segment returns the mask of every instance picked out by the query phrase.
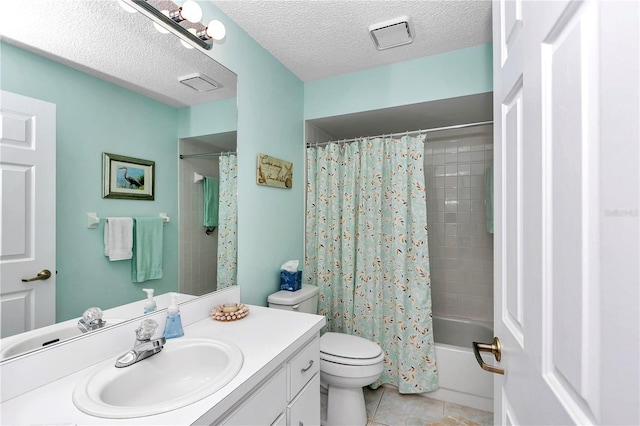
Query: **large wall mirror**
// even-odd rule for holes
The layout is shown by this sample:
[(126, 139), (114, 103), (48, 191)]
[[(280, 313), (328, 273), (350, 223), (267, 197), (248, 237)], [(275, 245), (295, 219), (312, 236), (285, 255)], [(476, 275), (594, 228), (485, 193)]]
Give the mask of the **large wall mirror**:
[[(3, 13), (12, 18), (2, 21), (0, 50), (2, 71), (0, 90), (56, 104), (56, 173), (56, 197), (48, 211), (55, 216), (55, 240), (50, 249), (56, 252), (53, 279), (32, 283), (9, 283), (6, 266), (21, 257), (0, 252), (2, 320), (0, 350), (28, 336), (44, 334), (46, 330), (59, 330), (18, 353), (36, 350), (44, 344), (52, 344), (81, 333), (74, 325), (86, 309), (95, 305), (104, 310), (108, 325), (140, 316), (143, 312), (116, 309), (145, 300), (144, 288), (154, 288), (159, 309), (167, 306), (168, 292), (183, 293), (186, 300), (235, 284), (235, 263), (237, 219), (234, 198), (237, 194), (229, 182), (237, 152), (236, 139), (237, 110), (236, 99), (237, 75), (212, 59), (204, 49), (185, 47), (174, 34), (160, 34), (146, 15), (124, 11), (118, 0), (91, 1), (77, 0), (29, 0), (7, 4)], [(171, 221), (163, 226), (163, 278), (138, 283), (132, 283), (130, 261), (110, 261), (103, 253), (104, 219), (94, 230), (87, 227), (87, 212), (96, 212), (100, 218), (168, 215)], [(153, 201), (141, 200), (107, 199), (102, 197), (102, 153), (155, 161), (155, 197)], [(194, 180), (195, 173), (218, 183), (220, 203), (215, 225), (204, 226), (205, 185)], [(180, 82), (181, 78), (195, 76), (214, 83), (216, 90), (196, 90)], [(38, 285), (55, 289), (48, 297), (35, 297)], [(172, 2), (148, 0), (162, 8), (172, 7)], [(37, 319), (40, 312), (50, 312), (49, 320)], [(3, 204), (7, 202), (8, 187), (2, 186)], [(221, 264), (225, 269), (221, 275), (217, 270)], [(217, 18), (205, 16), (203, 21)]]

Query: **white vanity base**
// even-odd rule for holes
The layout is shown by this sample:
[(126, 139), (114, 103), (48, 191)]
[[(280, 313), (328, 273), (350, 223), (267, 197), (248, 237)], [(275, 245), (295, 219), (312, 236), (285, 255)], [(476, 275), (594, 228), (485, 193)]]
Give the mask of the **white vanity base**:
[[(211, 424), (236, 424), (233, 416), (260, 412), (245, 406), (272, 380), (276, 380), (280, 401), (266, 424), (298, 425), (301, 420), (304, 424), (318, 424), (320, 416), (319, 373), (310, 369), (303, 375), (296, 373), (308, 367), (313, 354), (319, 357), (318, 334), (325, 321), (324, 317), (251, 306), (249, 315), (241, 320), (228, 323), (215, 321), (209, 318), (209, 312), (215, 305), (234, 301), (215, 298), (200, 298), (181, 307), (185, 337), (200, 338), (212, 337), (232, 341), (242, 350), (244, 357), (243, 367), (233, 380), (213, 394), (185, 407), (157, 415), (130, 419), (109, 419), (90, 416), (77, 409), (72, 402), (72, 393), (78, 382), (95, 368), (95, 363), (116, 357), (130, 348), (133, 340), (133, 332), (141, 320), (114, 326), (91, 337), (63, 343), (56, 347), (10, 360), (0, 365), (3, 401), (0, 407), (3, 424), (100, 424), (104, 425)], [(152, 315), (158, 322), (164, 323), (165, 312)], [(25, 380), (31, 388), (25, 389)], [(40, 383), (33, 382), (39, 377)], [(313, 367), (320, 364), (314, 361)]]

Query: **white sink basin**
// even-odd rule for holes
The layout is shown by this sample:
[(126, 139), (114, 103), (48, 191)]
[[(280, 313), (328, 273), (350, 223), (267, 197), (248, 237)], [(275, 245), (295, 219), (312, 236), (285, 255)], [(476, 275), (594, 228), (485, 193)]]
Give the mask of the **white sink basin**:
[(230, 382), (238, 373), (243, 363), (242, 351), (235, 345), (228, 342), (212, 339), (180, 338), (167, 340), (163, 350), (159, 353), (125, 368), (118, 368), (114, 366), (116, 358), (105, 362), (79, 382), (73, 393), (73, 403), (82, 411), (91, 415), (108, 418), (126, 418), (139, 417), (163, 413), (188, 405), (210, 395)]
[[(77, 320), (73, 320), (37, 329), (3, 339), (2, 349), (0, 353), (0, 360), (58, 343), (69, 338), (84, 334), (77, 328)], [(115, 324), (124, 321), (121, 319), (105, 319), (106, 326)]]

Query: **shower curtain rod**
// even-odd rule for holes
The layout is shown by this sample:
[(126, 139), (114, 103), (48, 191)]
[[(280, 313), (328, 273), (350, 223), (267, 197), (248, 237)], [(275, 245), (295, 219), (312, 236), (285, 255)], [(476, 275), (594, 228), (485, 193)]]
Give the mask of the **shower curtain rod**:
[[(493, 120), (471, 123), (434, 128), (414, 131), (398, 132), (398, 133), (378, 135), (376, 136), (371, 136), (371, 138), (384, 137), (388, 137), (419, 134), (447, 130), (455, 129), (459, 129), (484, 125), (493, 124)], [(313, 143), (307, 143), (307, 147), (314, 146), (321, 146), (326, 145), (330, 143), (348, 143), (356, 141), (364, 137), (360, 137), (358, 138), (354, 138), (334, 141), (330, 141)]]
[(216, 156), (228, 155), (237, 154), (237, 152), (235, 151), (226, 151), (228, 152), (213, 153), (209, 153), (189, 154), (180, 154), (179, 157), (181, 159), (195, 157)]

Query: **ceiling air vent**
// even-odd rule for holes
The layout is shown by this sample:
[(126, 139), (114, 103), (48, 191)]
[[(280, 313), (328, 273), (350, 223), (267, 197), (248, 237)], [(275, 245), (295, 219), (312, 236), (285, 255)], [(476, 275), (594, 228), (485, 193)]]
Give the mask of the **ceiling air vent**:
[(413, 37), (408, 17), (402, 17), (369, 26), (370, 33), (375, 45), (378, 50), (383, 50), (402, 45), (412, 43)]
[(194, 74), (179, 78), (179, 81), (182, 83), (199, 92), (205, 92), (209, 91), (214, 90), (220, 87), (219, 83), (201, 74)]

